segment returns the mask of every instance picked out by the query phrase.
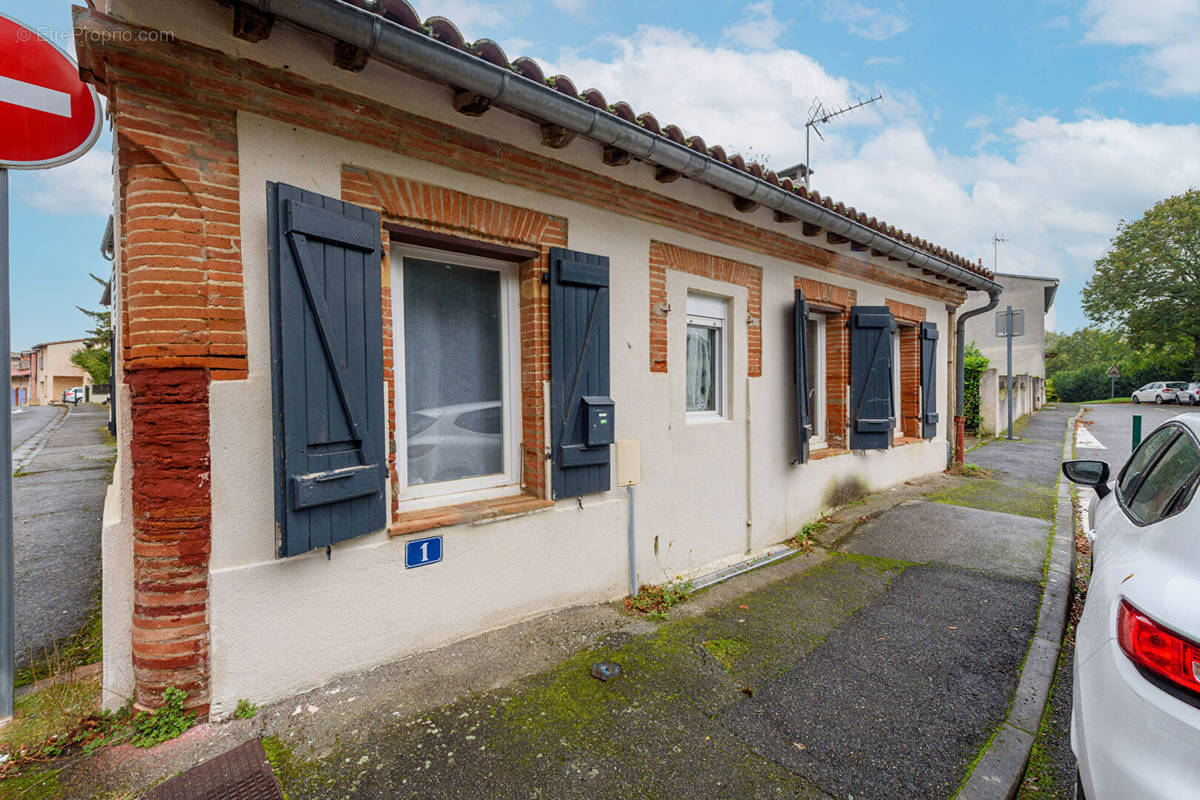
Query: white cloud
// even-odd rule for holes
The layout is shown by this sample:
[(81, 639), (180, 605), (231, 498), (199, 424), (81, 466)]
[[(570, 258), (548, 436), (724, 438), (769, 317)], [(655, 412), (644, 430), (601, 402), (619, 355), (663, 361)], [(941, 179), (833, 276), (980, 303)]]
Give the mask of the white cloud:
[(746, 7), (745, 16), (737, 23), (724, 29), (722, 38), (750, 49), (768, 49), (775, 47), (781, 35), (786, 31), (788, 24), (775, 17), (773, 3), (769, 0), (753, 3)]
[(563, 11), (574, 14), (579, 14), (586, 8), (588, 0), (551, 0), (551, 4), (556, 8)]
[[(990, 266), (992, 232), (1003, 231), (1009, 240), (1000, 252), (1000, 269), (1078, 279), (1089, 276), (1095, 259), (1102, 255), (1121, 218), (1133, 219), (1162, 198), (1200, 184), (1200, 125), (1145, 125), (1095, 114), (1069, 119), (1033, 115), (1017, 98), (997, 97), (993, 109), (967, 121), (987, 142), (999, 142), (1003, 147), (955, 154), (931, 145), (929, 128), (932, 116), (912, 95), (882, 87), (887, 100), (847, 115), (825, 129), (826, 142), (814, 142), (814, 189), (970, 258), (983, 257)], [(819, 96), (827, 107), (853, 100), (870, 90), (826, 71), (817, 61), (797, 51), (784, 49), (746, 51), (706, 43), (685, 32), (645, 26), (629, 38), (609, 38), (610, 52), (590, 59), (566, 52), (552, 67), (576, 79), (577, 86), (601, 88), (609, 102), (628, 100), (638, 112), (652, 111), (661, 124), (676, 123), (690, 134), (701, 134), (709, 145), (741, 146), (743, 155), (767, 154), (769, 166), (778, 169), (804, 159), (804, 124), (812, 97)], [(1076, 301), (1063, 295), (1064, 312)]]
[(1089, 0), (1083, 12), (1083, 18), (1088, 27), (1084, 40), (1093, 43), (1137, 48), (1142, 51), (1138, 58), (1143, 68), (1143, 86), (1151, 93), (1164, 96), (1200, 94), (1200, 3), (1195, 0), (1154, 0), (1150, 3), (1139, 0)]
[(882, 56), (870, 57), (865, 62), (865, 66), (886, 65), (890, 65), (902, 63), (905, 59), (901, 56), (886, 57)]
[(883, 41), (906, 31), (911, 25), (907, 10), (902, 3), (897, 3), (894, 10), (890, 11), (858, 3), (849, 3), (826, 0), (822, 15), (823, 21), (844, 24), (851, 33), (875, 41)]
[(93, 149), (76, 160), (63, 166), (33, 172), (24, 177), (29, 181), (28, 187), (23, 187), (23, 199), (39, 209), (50, 213), (79, 214), (106, 216), (112, 212), (113, 193), (112, 158), (107, 150)]
[[(611, 104), (624, 99), (639, 113), (650, 111), (662, 125), (675, 122), (689, 134), (701, 134), (710, 147), (718, 144), (772, 155), (771, 166), (779, 169), (803, 158), (804, 125), (811, 100), (817, 95), (830, 108), (867, 92), (846, 79), (830, 76), (815, 60), (794, 50), (744, 51), (722, 46), (708, 46), (685, 32), (643, 25), (632, 36), (605, 39), (612, 49), (608, 58), (586, 58), (568, 51), (547, 68), (547, 74), (557, 71), (570, 76), (581, 90), (586, 87), (598, 87)], [(881, 119), (877, 104), (838, 122), (847, 127), (875, 124)], [(902, 107), (901, 103), (892, 103), (892, 112)]]

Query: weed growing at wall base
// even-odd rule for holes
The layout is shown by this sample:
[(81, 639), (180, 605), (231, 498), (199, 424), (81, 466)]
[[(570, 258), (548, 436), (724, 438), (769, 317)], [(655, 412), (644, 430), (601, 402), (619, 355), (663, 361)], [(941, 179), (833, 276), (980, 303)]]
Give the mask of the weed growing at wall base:
[(626, 612), (643, 614), (649, 619), (658, 620), (665, 619), (670, 609), (674, 606), (686, 601), (693, 591), (691, 581), (678, 581), (663, 585), (642, 584), (636, 596), (626, 598), (622, 601)]

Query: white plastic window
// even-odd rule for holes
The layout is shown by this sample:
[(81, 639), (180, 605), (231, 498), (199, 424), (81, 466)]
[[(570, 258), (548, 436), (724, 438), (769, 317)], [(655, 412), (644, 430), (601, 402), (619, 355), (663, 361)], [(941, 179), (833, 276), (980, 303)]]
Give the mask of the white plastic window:
[(515, 264), (415, 247), (399, 246), (393, 249), (393, 314), (395, 338), (397, 467), (401, 481), (401, 498), (409, 500), (462, 493), (495, 496), (519, 490), (519, 355), (517, 351), (518, 291)]
[(826, 320), (823, 314), (810, 312), (806, 328), (806, 342), (809, 416), (810, 420), (810, 448), (818, 448), (826, 445), (826, 373)]
[(726, 357), (725, 334), (728, 303), (723, 299), (705, 295), (689, 294), (687, 304), (686, 386), (686, 409), (690, 416), (720, 418), (724, 416), (726, 403), (725, 390)]

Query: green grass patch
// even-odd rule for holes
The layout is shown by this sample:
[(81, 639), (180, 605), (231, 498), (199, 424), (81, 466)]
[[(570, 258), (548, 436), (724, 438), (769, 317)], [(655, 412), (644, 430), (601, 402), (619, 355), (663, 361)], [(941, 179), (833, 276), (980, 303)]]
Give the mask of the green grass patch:
[(813, 540), (821, 533), (826, 530), (832, 520), (830, 516), (826, 515), (818, 519), (805, 524), (794, 536), (784, 542), (790, 549), (801, 549), (807, 552), (811, 551)]
[(259, 709), (257, 705), (252, 703), (246, 699), (239, 699), (233, 715), (234, 719), (253, 719), (257, 714)]
[(1121, 403), (1128, 404), (1132, 404), (1132, 401), (1130, 397), (1118, 397), (1116, 398), (1085, 401), (1079, 404), (1087, 405), (1102, 404), (1117, 404)]
[(100, 700), (99, 678), (94, 676), (78, 681), (66, 681), (49, 685), (15, 700), (13, 719), (9, 724), (0, 729), (0, 751), (15, 757), (23, 753), (32, 758), (54, 757), (71, 743), (75, 734), (86, 720), (98, 712)]
[(1055, 486), (1044, 486), (1033, 484), (1016, 484), (1001, 482), (991, 478), (979, 478), (966, 485), (939, 490), (926, 496), (930, 501), (1038, 518), (1053, 522), (1055, 517), (1056, 491)]
[(748, 643), (736, 639), (724, 638), (703, 641), (702, 645), (722, 666), (728, 672), (732, 672), (737, 661), (749, 652), (750, 647)]
[(0, 797), (4, 800), (56, 800), (63, 796), (58, 777), (62, 769), (46, 769), (38, 771), (29, 768), (20, 774), (3, 778), (0, 782)]
[(86, 622), (75, 634), (65, 640), (33, 649), (28, 663), (20, 667), (15, 676), (15, 686), (19, 688), (49, 677), (66, 673), (73, 669), (100, 661), (102, 657), (102, 618), (100, 600), (99, 595), (94, 600), (92, 610)]

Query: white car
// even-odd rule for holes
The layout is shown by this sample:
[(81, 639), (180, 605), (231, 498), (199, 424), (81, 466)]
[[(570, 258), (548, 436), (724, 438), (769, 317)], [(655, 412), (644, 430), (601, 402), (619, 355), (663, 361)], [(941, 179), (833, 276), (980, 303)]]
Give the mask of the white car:
[(1184, 385), (1173, 382), (1158, 382), (1149, 383), (1132, 393), (1131, 398), (1133, 403), (1148, 402), (1154, 402), (1158, 404), (1175, 401), (1177, 388)]
[(407, 476), (409, 485), (448, 481), (503, 472), (503, 411), (501, 401), (491, 401), (444, 406), (409, 412), (407, 422), (408, 447)]
[(1090, 516), (1094, 530), (1093, 571), (1085, 606), (1076, 634), (1071, 742), (1078, 764), (1077, 797), (1092, 800), (1196, 797), (1200, 786), (1200, 540), (1200, 500), (1196, 499), (1200, 476), (1200, 413), (1188, 413), (1169, 420), (1149, 434), (1110, 485), (1108, 464), (1098, 461), (1067, 461), (1062, 472), (1072, 481), (1093, 487), (1097, 493)]

